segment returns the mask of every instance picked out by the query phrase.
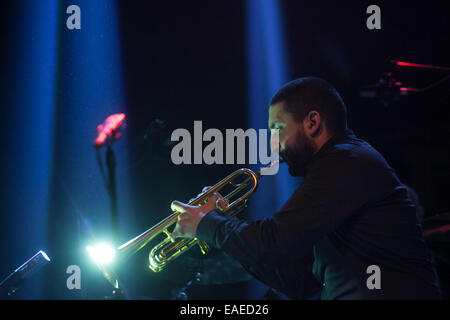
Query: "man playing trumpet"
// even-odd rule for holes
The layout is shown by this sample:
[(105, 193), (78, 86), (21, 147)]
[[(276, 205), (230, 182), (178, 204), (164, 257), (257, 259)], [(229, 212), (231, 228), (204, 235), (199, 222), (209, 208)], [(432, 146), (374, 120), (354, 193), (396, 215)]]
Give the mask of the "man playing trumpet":
[[(272, 99), (269, 109), (269, 126), (271, 130), (279, 130), (279, 144), (280, 156), (287, 163), (291, 176), (304, 176), (303, 181), (278, 212), (271, 217), (263, 220), (249, 221), (222, 215), (220, 209), (228, 203), (218, 194), (213, 194), (203, 206), (192, 206), (174, 200), (171, 209), (181, 213), (171, 237), (197, 238), (218, 249), (222, 250), (241, 263), (244, 268), (257, 279), (295, 299), (307, 299), (320, 292), (321, 299), (440, 299), (440, 292), (437, 277), (431, 263), (413, 203), (408, 199), (407, 190), (382, 156), (366, 142), (358, 138), (348, 129), (346, 107), (337, 91), (327, 81), (310, 77), (295, 80), (282, 87)], [(372, 277), (372, 272), (377, 273), (377, 277)]]

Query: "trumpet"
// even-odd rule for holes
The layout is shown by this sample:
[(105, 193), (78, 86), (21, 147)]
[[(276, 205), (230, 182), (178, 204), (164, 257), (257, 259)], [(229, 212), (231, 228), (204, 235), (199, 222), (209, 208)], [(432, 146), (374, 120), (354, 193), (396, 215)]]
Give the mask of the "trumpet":
[[(202, 254), (207, 254), (210, 249), (206, 243), (196, 238), (189, 239), (183, 238), (171, 239), (169, 228), (175, 225), (178, 220), (179, 212), (174, 212), (167, 217), (141, 234), (118, 247), (116, 254), (122, 258), (128, 257), (136, 253), (144, 247), (157, 236), (163, 234), (167, 237), (158, 244), (153, 247), (149, 254), (149, 267), (152, 271), (157, 272), (161, 271), (170, 262), (194, 246), (198, 244)], [(243, 168), (235, 171), (210, 188), (202, 192), (195, 198), (188, 202), (189, 205), (203, 205), (213, 193), (217, 192), (221, 194), (228, 204), (225, 208), (221, 208), (222, 213), (228, 216), (233, 216), (242, 211), (247, 205), (247, 201), (257, 188), (259, 179), (263, 175), (265, 171), (270, 169), (279, 163), (278, 159), (270, 167), (264, 168), (256, 174), (250, 169)], [(226, 195), (222, 193), (224, 189), (229, 189)]]

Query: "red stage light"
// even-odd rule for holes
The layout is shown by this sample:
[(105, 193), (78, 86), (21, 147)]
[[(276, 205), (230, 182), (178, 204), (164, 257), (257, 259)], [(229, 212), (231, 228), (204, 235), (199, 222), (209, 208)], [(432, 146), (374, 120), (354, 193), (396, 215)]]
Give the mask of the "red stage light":
[(125, 113), (119, 113), (115, 114), (109, 116), (103, 123), (97, 126), (97, 136), (94, 142), (95, 148), (100, 148), (106, 145), (111, 144), (120, 138), (121, 134), (120, 130), (125, 119)]
[(450, 69), (449, 67), (437, 66), (420, 64), (407, 62), (394, 60), (391, 60), (391, 62), (398, 66), (405, 67), (410, 67), (426, 69), (443, 70), (450, 71)]

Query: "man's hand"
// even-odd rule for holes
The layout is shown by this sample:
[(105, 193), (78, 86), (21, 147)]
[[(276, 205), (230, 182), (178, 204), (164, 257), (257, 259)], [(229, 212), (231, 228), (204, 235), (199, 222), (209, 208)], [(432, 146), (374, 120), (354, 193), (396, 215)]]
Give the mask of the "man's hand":
[[(173, 201), (171, 205), (172, 211), (180, 213), (178, 217), (178, 221), (173, 232), (171, 234), (171, 238), (174, 239), (179, 237), (186, 238), (194, 238), (196, 233), (197, 228), (202, 218), (208, 213), (213, 210), (224, 208), (228, 205), (228, 201), (223, 198), (220, 194), (214, 192), (208, 199), (206, 203), (200, 206), (193, 206), (177, 201)], [(207, 187), (202, 190), (205, 191), (211, 187)]]

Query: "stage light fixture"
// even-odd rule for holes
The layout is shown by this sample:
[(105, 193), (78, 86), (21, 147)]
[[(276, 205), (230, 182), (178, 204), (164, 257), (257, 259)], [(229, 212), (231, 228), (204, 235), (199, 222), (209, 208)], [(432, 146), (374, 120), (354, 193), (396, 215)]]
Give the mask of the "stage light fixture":
[(91, 258), (96, 264), (101, 265), (107, 265), (111, 264), (114, 260), (115, 254), (115, 250), (113, 247), (106, 243), (100, 243), (93, 246), (87, 246), (87, 250)]

